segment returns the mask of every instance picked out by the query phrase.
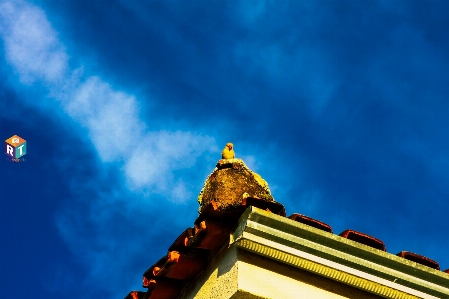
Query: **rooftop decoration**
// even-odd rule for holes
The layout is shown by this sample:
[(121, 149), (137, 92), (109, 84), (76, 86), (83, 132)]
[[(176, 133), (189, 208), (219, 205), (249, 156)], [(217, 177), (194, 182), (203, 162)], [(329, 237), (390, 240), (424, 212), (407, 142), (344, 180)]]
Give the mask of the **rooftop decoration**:
[(198, 200), (200, 205), (199, 212), (201, 213), (205, 207), (209, 205), (214, 200), (218, 209), (222, 211), (231, 210), (240, 206), (245, 199), (249, 197), (261, 199), (268, 202), (275, 202), (272, 196), (267, 182), (261, 176), (249, 169), (242, 159), (235, 158), (233, 147), (233, 143), (228, 143), (225, 147), (222, 153), (222, 159), (218, 161), (215, 168), (206, 180), (204, 186), (199, 195)]

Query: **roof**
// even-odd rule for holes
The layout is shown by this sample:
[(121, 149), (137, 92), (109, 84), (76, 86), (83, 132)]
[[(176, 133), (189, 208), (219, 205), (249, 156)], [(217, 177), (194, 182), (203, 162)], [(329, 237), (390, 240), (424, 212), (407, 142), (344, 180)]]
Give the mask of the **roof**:
[[(206, 181), (199, 197), (200, 213), (192, 228), (187, 228), (180, 234), (169, 248), (166, 255), (162, 257), (143, 274), (143, 287), (147, 291), (131, 291), (125, 299), (176, 299), (184, 287), (194, 280), (204, 270), (219, 251), (231, 247), (237, 247), (292, 266), (380, 295), (387, 295), (391, 298), (449, 298), (449, 269), (441, 271), (438, 263), (428, 258), (409, 251), (402, 251), (396, 254), (387, 253), (385, 244), (379, 239), (354, 230), (345, 230), (338, 235), (334, 234), (330, 225), (302, 214), (294, 213), (287, 217), (284, 206), (273, 199), (266, 182), (246, 166), (241, 159), (222, 159)], [(377, 282), (367, 286), (366, 280)]]
[[(353, 278), (362, 272), (371, 277), (376, 277), (384, 284), (410, 292), (415, 289), (418, 294), (429, 294), (428, 298), (449, 298), (449, 270), (440, 271), (438, 263), (426, 257), (406, 251), (402, 251), (396, 255), (386, 252), (385, 244), (380, 240), (357, 231), (347, 230), (338, 235), (333, 234), (330, 226), (318, 220), (296, 213), (286, 217), (285, 210), (281, 203), (268, 202), (255, 198), (246, 198), (237, 209), (225, 212), (218, 210), (214, 200), (209, 204), (194, 222), (194, 227), (185, 229), (168, 249), (168, 253), (149, 268), (143, 275), (143, 286), (147, 291), (132, 291), (125, 299), (138, 299), (177, 298), (184, 284), (191, 281), (203, 270), (221, 247), (236, 246), (285, 263), (288, 259), (292, 265), (323, 276), (346, 283), (350, 280), (359, 288), (363, 288), (363, 279), (355, 283)], [(323, 259), (341, 266), (347, 275), (336, 275), (336, 271), (324, 270), (316, 266), (324, 263)], [(280, 248), (267, 247), (262, 244), (273, 241), (266, 236), (273, 236)], [(386, 292), (380, 286), (377, 292)], [(292, 251), (297, 258), (292, 261)]]

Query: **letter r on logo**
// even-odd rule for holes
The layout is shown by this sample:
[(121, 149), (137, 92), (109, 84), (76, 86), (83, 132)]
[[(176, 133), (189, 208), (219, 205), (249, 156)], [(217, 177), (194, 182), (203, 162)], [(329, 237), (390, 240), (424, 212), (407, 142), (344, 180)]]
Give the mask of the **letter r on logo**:
[(7, 147), (7, 151), (6, 154), (11, 155), (13, 158), (14, 156), (14, 149), (11, 145), (7, 144), (6, 147)]

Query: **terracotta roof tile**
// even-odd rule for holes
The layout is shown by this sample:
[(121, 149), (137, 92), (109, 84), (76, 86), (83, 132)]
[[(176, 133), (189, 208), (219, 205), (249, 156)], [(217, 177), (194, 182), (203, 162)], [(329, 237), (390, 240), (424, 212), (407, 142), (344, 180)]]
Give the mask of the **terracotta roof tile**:
[(332, 233), (332, 227), (325, 223), (309, 217), (301, 214), (293, 213), (295, 214), (290, 215), (288, 218), (307, 225), (314, 227), (318, 229)]
[(232, 221), (237, 221), (239, 218), (249, 206), (253, 206), (273, 213), (282, 216), (286, 216), (285, 208), (281, 203), (277, 202), (269, 202), (262, 199), (250, 197), (245, 197), (247, 198), (242, 198), (240, 205), (233, 208), (234, 209), (221, 210), (214, 199), (204, 208), (194, 223), (198, 223), (207, 218), (218, 220), (219, 219), (224, 219)]
[(185, 239), (185, 243), (189, 246), (193, 247), (197, 247), (212, 250), (210, 251), (215, 251), (219, 249), (224, 245), (229, 242), (229, 237), (231, 232), (231, 228), (234, 226), (234, 222), (227, 222), (222, 220), (216, 221), (210, 219), (206, 219), (198, 223), (195, 223), (195, 233), (192, 238)]
[(360, 243), (386, 252), (386, 248), (384, 243), (380, 240), (371, 236), (367, 235), (363, 233), (352, 230), (346, 230), (341, 233), (340, 232), (340, 236)]
[(166, 260), (166, 256), (165, 256), (160, 259), (148, 269), (147, 269), (143, 275), (143, 285), (144, 287), (148, 287), (149, 286), (145, 283), (151, 280), (157, 278), (153, 275), (154, 269), (156, 267), (160, 268), (164, 265)]
[(169, 251), (167, 255), (160, 260), (156, 264), (152, 266), (152, 276), (145, 275), (149, 280), (153, 277), (163, 277), (182, 280), (190, 280), (196, 277), (206, 266), (209, 254), (209, 250), (198, 248), (186, 247), (181, 251)]
[(277, 202), (271, 202), (260, 199), (259, 198), (247, 197), (248, 198), (243, 198), (242, 202), (242, 206), (244, 207), (243, 213), (244, 211), (249, 206), (253, 206), (273, 213), (284, 217), (286, 216), (286, 212), (284, 207), (281, 203)]
[(127, 299), (145, 299), (149, 298), (146, 296), (148, 296), (147, 292), (133, 291), (132, 291), (124, 298)]
[(175, 280), (161, 279), (152, 279), (148, 281), (148, 292), (149, 296), (143, 299), (173, 299), (177, 298), (183, 286), (182, 281)]
[(195, 223), (198, 223), (202, 221), (207, 218), (219, 220), (237, 221), (238, 219), (241, 215), (240, 211), (221, 211), (217, 205), (215, 201), (211, 201), (202, 211), (198, 217), (195, 221)]
[(188, 240), (192, 238), (194, 236), (195, 232), (194, 228), (188, 228), (182, 232), (176, 239), (173, 244), (169, 247), (168, 251), (172, 251), (177, 250), (181, 248), (186, 247), (188, 244)]
[(406, 251), (401, 251), (396, 255), (404, 258), (429, 267), (435, 269), (440, 270), (440, 267), (438, 263), (437, 262), (426, 257), (418, 254)]

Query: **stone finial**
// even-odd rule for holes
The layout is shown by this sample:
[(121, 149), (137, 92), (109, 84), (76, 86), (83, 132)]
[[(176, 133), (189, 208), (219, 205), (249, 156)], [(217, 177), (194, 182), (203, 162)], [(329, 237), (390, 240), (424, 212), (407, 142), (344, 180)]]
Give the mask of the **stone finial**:
[(274, 201), (267, 183), (261, 176), (249, 169), (241, 159), (235, 158), (230, 159), (222, 159), (218, 161), (216, 167), (206, 180), (204, 186), (199, 195), (198, 200), (200, 206), (199, 211), (200, 213), (213, 199), (216, 203), (218, 208), (223, 211), (229, 210), (240, 205), (243, 199), (249, 197), (253, 197), (262, 199), (266, 201)]

